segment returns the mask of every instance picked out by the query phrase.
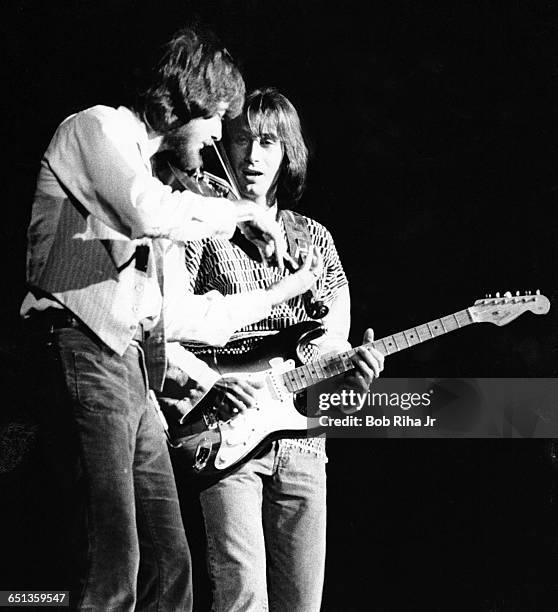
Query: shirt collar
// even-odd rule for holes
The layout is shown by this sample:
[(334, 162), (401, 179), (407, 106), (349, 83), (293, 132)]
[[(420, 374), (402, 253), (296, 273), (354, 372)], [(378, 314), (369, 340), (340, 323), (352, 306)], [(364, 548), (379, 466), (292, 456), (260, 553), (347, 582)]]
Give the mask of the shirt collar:
[(149, 162), (150, 158), (156, 153), (159, 148), (162, 139), (161, 135), (150, 137), (147, 130), (145, 123), (140, 119), (138, 115), (128, 108), (124, 106), (120, 106), (117, 110), (123, 116), (133, 125), (138, 137), (138, 143), (142, 156), (146, 162)]

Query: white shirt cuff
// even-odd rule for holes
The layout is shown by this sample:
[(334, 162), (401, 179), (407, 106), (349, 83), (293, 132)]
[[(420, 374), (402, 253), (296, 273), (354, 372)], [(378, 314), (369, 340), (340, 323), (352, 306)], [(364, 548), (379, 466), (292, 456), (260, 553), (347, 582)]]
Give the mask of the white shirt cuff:
[(170, 364), (181, 369), (191, 378), (197, 382), (197, 384), (208, 391), (221, 376), (214, 371), (204, 362), (188, 351), (177, 342), (169, 342), (166, 346), (166, 352), (167, 358)]

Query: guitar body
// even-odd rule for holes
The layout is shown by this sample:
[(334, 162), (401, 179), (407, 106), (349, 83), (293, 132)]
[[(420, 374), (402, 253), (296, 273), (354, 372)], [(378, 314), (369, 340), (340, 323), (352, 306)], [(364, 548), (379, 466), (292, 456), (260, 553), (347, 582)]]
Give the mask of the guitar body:
[(262, 388), (257, 392), (256, 406), (226, 422), (216, 419), (212, 405), (205, 398), (180, 422), (167, 418), (171, 451), (178, 464), (201, 476), (218, 479), (231, 472), (256, 455), (260, 449), (273, 440), (289, 437), (293, 438), (308, 435), (308, 431), (318, 427), (318, 418), (307, 418), (302, 410), (297, 409), (297, 397), (287, 390), (280, 375), (301, 364), (300, 353), (305, 344), (324, 333), (324, 329), (317, 321), (305, 321), (265, 338), (249, 352), (227, 355), (212, 354), (199, 357), (222, 375), (231, 374), (264, 382)]

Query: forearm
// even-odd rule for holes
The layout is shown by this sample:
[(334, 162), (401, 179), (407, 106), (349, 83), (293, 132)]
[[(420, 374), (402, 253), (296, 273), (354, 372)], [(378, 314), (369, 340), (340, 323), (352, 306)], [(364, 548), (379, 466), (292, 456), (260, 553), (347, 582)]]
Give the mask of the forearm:
[(203, 295), (184, 294), (181, 299), (171, 302), (166, 302), (164, 315), (166, 335), (169, 340), (185, 342), (197, 342), (213, 346), (224, 346), (235, 331), (263, 319), (271, 313), (271, 303), (268, 293), (264, 290), (257, 290), (248, 293), (223, 296), (215, 290)]

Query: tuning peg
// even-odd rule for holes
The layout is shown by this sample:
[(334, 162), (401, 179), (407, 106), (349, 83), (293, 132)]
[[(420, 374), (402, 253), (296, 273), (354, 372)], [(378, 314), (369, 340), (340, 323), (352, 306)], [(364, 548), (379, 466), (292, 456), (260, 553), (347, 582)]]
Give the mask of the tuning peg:
[(512, 296), (511, 292), (509, 291), (507, 291), (504, 295), (505, 298), (511, 298)]
[(520, 291), (516, 291), (515, 295), (518, 296), (520, 295)]
[(540, 295), (541, 294), (539, 289), (536, 290), (536, 295)]
[(495, 295), (496, 298), (500, 298), (500, 294), (498, 291)]

